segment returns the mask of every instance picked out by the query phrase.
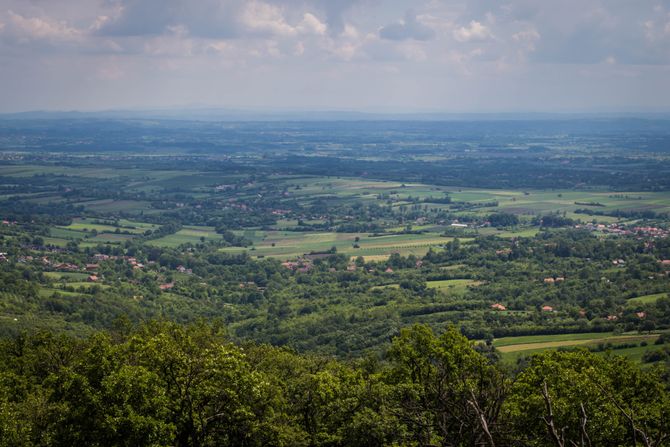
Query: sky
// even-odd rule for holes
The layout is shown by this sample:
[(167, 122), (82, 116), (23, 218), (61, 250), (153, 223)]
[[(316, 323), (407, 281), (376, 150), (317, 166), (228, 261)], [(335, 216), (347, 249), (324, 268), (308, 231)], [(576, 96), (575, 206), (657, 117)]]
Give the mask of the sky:
[(393, 112), (670, 112), (670, 0), (165, 0), (0, 0), (0, 112), (39, 110), (95, 110), (194, 107), (213, 107), (255, 110), (346, 110)]

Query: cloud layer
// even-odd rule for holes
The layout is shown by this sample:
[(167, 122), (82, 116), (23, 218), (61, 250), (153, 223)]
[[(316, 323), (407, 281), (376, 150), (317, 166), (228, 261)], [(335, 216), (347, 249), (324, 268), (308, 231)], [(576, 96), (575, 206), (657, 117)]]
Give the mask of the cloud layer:
[(670, 3), (666, 0), (509, 0), (501, 3), (484, 0), (394, 0), (386, 2), (367, 0), (49, 0), (0, 0), (0, 80), (6, 88), (0, 89), (0, 107), (5, 111), (51, 108), (93, 109), (194, 104), (258, 108), (342, 108), (412, 110), (506, 110), (669, 109), (670, 103)]

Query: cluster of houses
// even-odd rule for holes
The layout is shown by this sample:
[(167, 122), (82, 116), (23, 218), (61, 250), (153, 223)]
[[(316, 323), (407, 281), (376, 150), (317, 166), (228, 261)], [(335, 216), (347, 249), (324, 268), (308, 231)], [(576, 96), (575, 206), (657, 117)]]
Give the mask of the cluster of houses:
[(607, 234), (630, 236), (643, 236), (653, 238), (664, 238), (670, 236), (670, 230), (658, 227), (644, 226), (634, 226), (632, 227), (618, 223), (606, 224), (597, 224), (589, 223), (575, 225), (575, 228), (601, 232)]
[[(647, 313), (644, 311), (637, 311), (639, 312), (635, 312), (635, 314), (639, 319), (643, 319), (647, 317)], [(616, 321), (619, 319), (620, 315), (616, 315), (612, 314), (611, 315), (607, 315), (606, 320), (609, 321)]]
[[(504, 311), (508, 309), (506, 306), (500, 303), (495, 303), (490, 306), (492, 310), (500, 311)], [(554, 312), (554, 308), (553, 307), (548, 305), (545, 305), (541, 307), (541, 311), (544, 312)]]
[(191, 275), (193, 273), (192, 269), (184, 267), (183, 265), (178, 265), (176, 268), (176, 270), (180, 273)]
[(284, 216), (288, 215), (292, 212), (291, 210), (281, 209), (275, 209), (271, 211), (271, 214), (277, 216)]
[[(490, 305), (490, 308), (495, 311), (503, 311), (508, 310), (506, 306), (500, 303), (495, 303)], [(555, 310), (552, 306), (548, 305), (544, 305), (539, 309), (543, 312), (555, 312)], [(641, 320), (647, 318), (647, 313), (644, 311), (639, 311), (634, 314)], [(607, 321), (616, 321), (619, 319), (619, 315), (610, 314), (605, 317)], [(580, 317), (586, 317), (586, 311), (583, 309), (579, 311)]]
[(558, 277), (547, 277), (543, 279), (543, 282), (546, 284), (553, 284), (557, 283), (562, 282), (565, 280), (565, 277), (561, 276), (556, 276)]
[(308, 272), (313, 269), (313, 264), (311, 260), (307, 259), (302, 259), (302, 258), (295, 261), (288, 261), (282, 262), (282, 266), (292, 271), (304, 273)]
[(99, 261), (115, 260), (122, 259), (126, 261), (132, 268), (137, 270), (142, 269), (146, 266), (144, 264), (139, 262), (135, 257), (129, 256), (117, 256), (97, 253), (93, 255), (94, 260)]

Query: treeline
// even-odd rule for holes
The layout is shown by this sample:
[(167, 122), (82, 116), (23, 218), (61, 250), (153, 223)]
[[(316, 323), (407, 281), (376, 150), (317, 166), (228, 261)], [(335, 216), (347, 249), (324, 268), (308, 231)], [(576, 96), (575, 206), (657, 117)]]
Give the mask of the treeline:
[(347, 363), (321, 357), (299, 355), (285, 349), (259, 345), (236, 345), (229, 342), (223, 326), (199, 324), (185, 326), (164, 322), (152, 322), (133, 329), (120, 322), (114, 330), (82, 340), (48, 333), (2, 340), (0, 344), (0, 446), (372, 446), (472, 446), (667, 445), (670, 398), (660, 367), (642, 370), (624, 358), (609, 355), (599, 356), (585, 350), (548, 352), (536, 356), (514, 374), (505, 371), (495, 360), (495, 355), (486, 345), (474, 345), (453, 328), (437, 336), (424, 325), (402, 330), (384, 354)]
[(607, 216), (628, 219), (668, 219), (669, 217), (668, 213), (658, 213), (651, 210), (636, 210), (632, 211), (620, 210), (619, 209), (607, 212), (605, 211), (594, 210), (585, 208), (581, 208), (574, 211), (577, 214), (583, 214), (593, 216)]

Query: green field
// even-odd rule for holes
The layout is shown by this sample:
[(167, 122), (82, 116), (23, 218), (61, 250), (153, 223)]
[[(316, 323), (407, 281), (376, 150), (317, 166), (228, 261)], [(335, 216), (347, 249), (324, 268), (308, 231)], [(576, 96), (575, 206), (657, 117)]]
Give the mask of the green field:
[(509, 337), (494, 340), (493, 344), (502, 355), (504, 362), (515, 362), (518, 358), (553, 349), (583, 346), (593, 346), (602, 343), (612, 343), (613, 345), (625, 343), (638, 343), (645, 340), (650, 344), (644, 347), (626, 348), (612, 351), (623, 355), (627, 353), (633, 356), (642, 356), (645, 351), (654, 348), (653, 342), (659, 335), (658, 333), (648, 334), (583, 333), (573, 334), (542, 335)]
[(659, 299), (668, 296), (668, 293), (659, 293), (657, 294), (653, 294), (632, 298), (627, 301), (627, 304), (632, 305), (636, 305), (651, 304), (655, 303)]
[[(367, 234), (353, 233), (319, 232), (257, 231), (249, 238), (256, 241), (253, 247), (244, 248), (238, 247), (223, 248), (222, 251), (231, 253), (248, 251), (250, 255), (258, 257), (264, 256), (285, 259), (292, 259), (313, 252), (324, 252), (336, 246), (337, 252), (350, 256), (380, 256), (398, 253), (405, 256), (410, 254), (424, 255), (430, 247), (440, 246), (452, 240), (452, 238), (443, 237), (435, 233), (413, 234), (393, 234), (376, 237)], [(354, 244), (358, 244), (359, 248), (354, 248)], [(245, 231), (244, 236), (250, 236)], [(356, 237), (361, 238), (356, 243)]]
[(86, 273), (68, 272), (44, 272), (44, 276), (53, 279), (57, 280), (74, 281), (83, 281), (90, 275)]
[(473, 287), (481, 284), (481, 282), (468, 279), (451, 279), (453, 280), (427, 281), (427, 287), (435, 289), (449, 294), (460, 295), (464, 294), (467, 291), (468, 287)]
[(94, 223), (94, 219), (87, 219), (81, 218), (79, 219), (74, 219), (72, 223), (68, 226), (56, 227), (61, 229), (88, 232), (95, 230), (100, 233), (104, 232), (109, 233), (113, 233), (118, 230), (125, 233), (141, 234), (148, 230), (155, 230), (160, 226), (141, 222), (136, 222), (123, 219), (119, 221), (119, 225), (117, 226), (112, 224)]
[(157, 239), (148, 241), (148, 245), (154, 245), (162, 247), (176, 247), (185, 243), (196, 244), (201, 243), (202, 237), (206, 240), (219, 240), (223, 237), (215, 232), (215, 227), (199, 226), (185, 226), (176, 233)]

